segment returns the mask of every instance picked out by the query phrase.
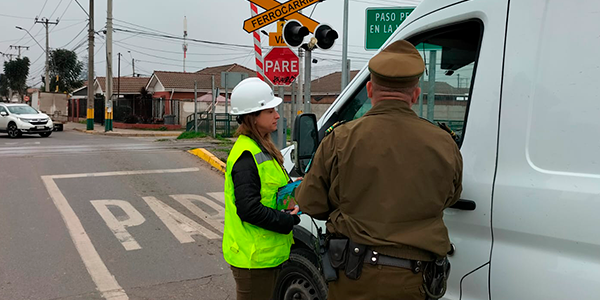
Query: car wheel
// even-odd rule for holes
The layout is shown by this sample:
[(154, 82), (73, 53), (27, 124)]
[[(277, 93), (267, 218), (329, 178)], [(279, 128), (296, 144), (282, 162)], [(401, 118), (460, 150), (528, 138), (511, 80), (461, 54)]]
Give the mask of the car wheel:
[(40, 135), (40, 136), (45, 138), (50, 136), (52, 132), (45, 132), (43, 133), (38, 134)]
[(8, 126), (7, 130), (9, 137), (13, 138), (17, 138), (21, 136), (22, 134), (15, 123), (10, 123)]
[(304, 300), (325, 300), (327, 297), (327, 284), (315, 264), (310, 260), (314, 260), (309, 255), (315, 256), (308, 251), (301, 251), (305, 249), (293, 249), (288, 261), (283, 264), (277, 283), (275, 290), (275, 295), (274, 299), (291, 300), (301, 299)]

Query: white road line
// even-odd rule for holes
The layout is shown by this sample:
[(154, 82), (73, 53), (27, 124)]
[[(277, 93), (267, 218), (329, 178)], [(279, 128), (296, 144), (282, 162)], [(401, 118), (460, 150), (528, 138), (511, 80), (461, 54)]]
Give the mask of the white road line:
[(201, 170), (198, 168), (186, 168), (182, 169), (152, 170), (107, 172), (95, 173), (69, 174), (41, 176), (45, 185), (67, 228), (75, 246), (78, 251), (87, 270), (99, 291), (106, 300), (129, 300), (128, 296), (105, 265), (86, 232), (81, 222), (58, 187), (54, 180), (55, 179), (114, 176), (171, 173), (193, 172)]
[(154, 170), (127, 171), (106, 172), (96, 173), (67, 174), (61, 175), (53, 175), (52, 178), (55, 179), (67, 179), (71, 178), (94, 177), (121, 176), (128, 175), (137, 175), (156, 174), (173, 173), (196, 172), (201, 170), (198, 168), (185, 168), (181, 169), (176, 169)]
[(100, 257), (89, 237), (85, 231), (81, 222), (56, 184), (51, 176), (42, 176), (43, 181), (53, 201), (60, 213), (66, 225), (72, 239), (85, 265), (88, 272), (102, 295), (105, 299), (118, 300), (129, 300), (128, 296), (110, 272)]

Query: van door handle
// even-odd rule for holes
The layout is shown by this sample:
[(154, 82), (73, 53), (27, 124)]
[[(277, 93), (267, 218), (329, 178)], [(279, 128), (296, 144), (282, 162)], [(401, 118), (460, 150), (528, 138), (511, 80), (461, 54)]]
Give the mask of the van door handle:
[(463, 210), (467, 210), (472, 211), (476, 209), (476, 204), (474, 201), (470, 200), (468, 200), (460, 199), (453, 205), (448, 208)]

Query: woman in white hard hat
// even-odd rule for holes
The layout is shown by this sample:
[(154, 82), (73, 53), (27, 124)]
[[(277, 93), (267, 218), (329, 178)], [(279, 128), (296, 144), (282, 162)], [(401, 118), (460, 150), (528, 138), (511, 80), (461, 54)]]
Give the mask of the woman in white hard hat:
[(293, 239), (292, 227), (300, 222), (297, 208), (290, 212), (283, 212), (276, 209), (276, 195), (279, 188), (291, 181), (282, 166), (283, 158), (280, 152), (271, 140), (270, 134), (277, 129), (277, 122), (280, 117), (275, 108), (282, 102), (281, 98), (275, 97), (270, 86), (258, 78), (248, 78), (239, 83), (231, 93), (231, 115), (236, 115), (240, 126), (237, 132), (239, 136), (228, 157), (225, 178), (225, 198), (226, 202), (225, 225), (223, 240), (223, 256), (230, 265), (237, 285), (237, 300), (252, 299), (271, 299), (280, 265), (288, 259)]

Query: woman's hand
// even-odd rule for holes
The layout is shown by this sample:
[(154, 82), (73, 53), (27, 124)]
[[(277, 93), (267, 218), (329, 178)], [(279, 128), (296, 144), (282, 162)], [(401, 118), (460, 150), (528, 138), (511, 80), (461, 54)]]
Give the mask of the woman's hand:
[(299, 206), (297, 205), (295, 205), (293, 210), (289, 212), (292, 215), (297, 215), (299, 211)]

